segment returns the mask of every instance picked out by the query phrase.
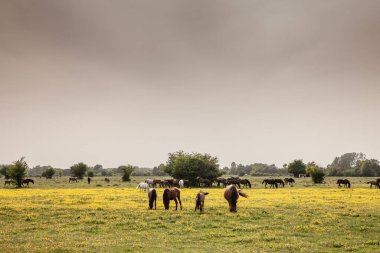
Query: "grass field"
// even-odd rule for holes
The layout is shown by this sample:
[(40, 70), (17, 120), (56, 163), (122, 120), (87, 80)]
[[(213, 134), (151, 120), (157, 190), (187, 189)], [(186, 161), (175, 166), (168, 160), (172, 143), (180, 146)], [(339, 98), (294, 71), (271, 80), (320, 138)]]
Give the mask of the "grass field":
[(110, 184), (105, 184), (100, 177), (90, 185), (84, 182), (68, 184), (66, 177), (52, 180), (38, 179), (36, 183), (29, 188), (17, 189), (0, 188), (0, 252), (163, 252), (167, 251), (198, 252), (380, 252), (380, 189), (369, 189), (365, 178), (352, 179), (353, 189), (338, 189), (334, 183), (336, 179), (329, 178), (326, 184), (315, 186), (306, 179), (298, 180), (296, 186), (283, 189), (265, 189), (261, 184), (262, 177), (254, 179), (253, 189), (243, 189), (249, 195), (249, 199), (239, 198), (237, 214), (229, 213), (227, 203), (223, 197), (223, 188), (204, 189), (210, 193), (206, 198), (204, 213), (194, 212), (195, 196), (199, 189), (183, 189), (181, 195), (184, 207), (183, 211), (175, 211), (173, 201), (169, 211), (164, 211), (162, 203), (162, 189), (158, 188), (157, 210), (148, 210), (147, 194), (138, 192), (134, 187), (143, 178), (135, 178), (129, 183), (123, 183), (113, 177)]

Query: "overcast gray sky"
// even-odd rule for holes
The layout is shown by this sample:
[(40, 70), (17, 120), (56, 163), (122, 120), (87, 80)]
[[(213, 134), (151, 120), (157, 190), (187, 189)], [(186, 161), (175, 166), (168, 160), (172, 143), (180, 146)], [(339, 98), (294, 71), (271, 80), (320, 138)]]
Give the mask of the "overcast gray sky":
[(366, 153), (368, 157), (380, 159), (380, 1), (335, 0), (329, 1), (235, 1), (179, 0), (165, 1), (65, 0), (59, 1), (19, 0), (0, 0), (0, 164), (9, 163), (25, 155), (30, 165), (50, 165), (65, 168), (80, 161), (112, 167), (128, 163), (140, 166), (154, 166), (167, 160), (167, 153), (182, 150), (190, 152), (205, 152), (218, 156), (222, 165), (229, 165), (232, 161), (245, 164), (257, 162), (274, 163), (279, 166), (296, 158), (325, 165), (331, 162), (335, 156), (354, 151)]

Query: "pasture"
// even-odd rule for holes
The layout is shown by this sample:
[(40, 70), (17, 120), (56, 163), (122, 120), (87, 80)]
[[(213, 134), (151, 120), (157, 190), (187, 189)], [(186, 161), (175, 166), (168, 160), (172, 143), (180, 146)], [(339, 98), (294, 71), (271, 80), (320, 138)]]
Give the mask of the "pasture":
[(337, 178), (328, 178), (327, 183), (322, 185), (312, 185), (309, 178), (296, 180), (296, 186), (277, 189), (265, 189), (261, 182), (263, 178), (253, 178), (253, 189), (242, 189), (249, 195), (248, 199), (238, 198), (238, 213), (229, 213), (227, 203), (223, 197), (224, 188), (202, 189), (210, 193), (206, 197), (204, 213), (194, 212), (196, 195), (200, 188), (181, 189), (183, 211), (175, 211), (174, 201), (170, 203), (170, 211), (165, 211), (162, 202), (163, 188), (158, 188), (157, 210), (148, 210), (147, 194), (134, 188), (144, 178), (134, 177), (132, 182), (122, 183), (119, 178), (111, 178), (111, 183), (105, 183), (99, 176), (89, 186), (86, 181), (69, 184), (67, 178), (56, 178), (52, 180), (36, 179), (36, 184), (24, 189), (0, 188), (0, 252), (164, 252), (168, 251), (197, 252), (346, 252), (380, 252), (380, 189), (371, 189), (363, 182), (370, 181), (365, 178), (350, 178), (353, 185), (351, 189), (337, 188), (335, 182)]

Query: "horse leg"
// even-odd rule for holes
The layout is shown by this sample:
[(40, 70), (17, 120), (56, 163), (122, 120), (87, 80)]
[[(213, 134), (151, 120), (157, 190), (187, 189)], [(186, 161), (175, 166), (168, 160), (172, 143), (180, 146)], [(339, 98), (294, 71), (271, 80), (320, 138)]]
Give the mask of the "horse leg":
[(182, 203), (179, 195), (178, 198), (180, 204), (180, 208), (182, 211)]
[(176, 206), (176, 210), (177, 212), (178, 203), (177, 199), (176, 198), (174, 199)]

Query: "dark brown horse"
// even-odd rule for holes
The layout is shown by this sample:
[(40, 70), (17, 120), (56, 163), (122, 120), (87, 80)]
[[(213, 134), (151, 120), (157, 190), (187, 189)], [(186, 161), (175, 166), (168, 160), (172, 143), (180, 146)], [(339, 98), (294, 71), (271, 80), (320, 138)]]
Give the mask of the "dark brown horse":
[(227, 179), (223, 178), (217, 178), (214, 180), (217, 184), (217, 187), (220, 187), (221, 183), (225, 188), (227, 184)]
[(270, 186), (270, 188), (278, 188), (278, 184), (275, 179), (264, 179), (262, 183), (263, 185), (265, 182), (265, 186), (266, 188), (268, 183)]
[(342, 183), (344, 186), (344, 188), (350, 188), (351, 186), (350, 181), (347, 179), (338, 179), (336, 184), (338, 184), (339, 189), (341, 186)]
[(211, 187), (212, 185), (212, 181), (206, 178), (197, 177), (196, 179), (199, 187), (201, 187), (203, 183), (204, 187)]
[(371, 189), (374, 184), (375, 188), (379, 188), (380, 190), (380, 182), (378, 181), (370, 181), (366, 183), (369, 184), (370, 184), (370, 187)]
[(240, 179), (235, 179), (237, 178), (233, 179), (229, 178), (228, 180), (227, 178), (227, 185), (235, 185), (240, 188), (241, 188), (240, 181)]
[(22, 185), (26, 185), (29, 186), (29, 182), (30, 183), (34, 184), (34, 180), (30, 179), (26, 179), (22, 180)]
[[(170, 200), (174, 200), (176, 204), (176, 211), (178, 206), (178, 202), (179, 200), (180, 206), (181, 211), (182, 209), (182, 203), (180, 197), (180, 191), (178, 188), (174, 187), (175, 188), (166, 189), (164, 190), (163, 195), (163, 202), (166, 210), (169, 210)], [(177, 200), (178, 198), (178, 201)]]
[(241, 184), (246, 187), (247, 187), (251, 188), (251, 184), (249, 180), (247, 179), (240, 179), (239, 182)]
[(78, 182), (78, 178), (76, 177), (69, 177), (69, 183), (72, 182)]
[(292, 178), (285, 178), (284, 181), (285, 184), (293, 185), (294, 182), (295, 184), (295, 180)]
[(195, 212), (198, 208), (201, 211), (203, 211), (204, 207), (205, 196), (208, 195), (208, 192), (204, 192), (200, 191), (197, 195), (196, 197), (196, 201)]
[(239, 197), (239, 195), (246, 198), (249, 197), (244, 193), (240, 190), (239, 191), (235, 185), (230, 185), (226, 187), (224, 194), (225, 199), (228, 201), (229, 205), (230, 212), (236, 212), (237, 210), (237, 201)]
[(280, 188), (282, 186), (283, 189), (285, 185), (285, 182), (281, 179), (274, 179), (275, 181), (278, 185)]
[(151, 209), (153, 209), (153, 203), (154, 205), (154, 209), (156, 209), (156, 205), (157, 195), (156, 189), (152, 188), (148, 191), (149, 207)]
[(4, 182), (4, 186), (7, 185), (12, 185), (10, 184), (15, 185), (15, 181), (12, 179), (6, 179)]
[(110, 179), (106, 178), (104, 180), (106, 183), (110, 183)]

